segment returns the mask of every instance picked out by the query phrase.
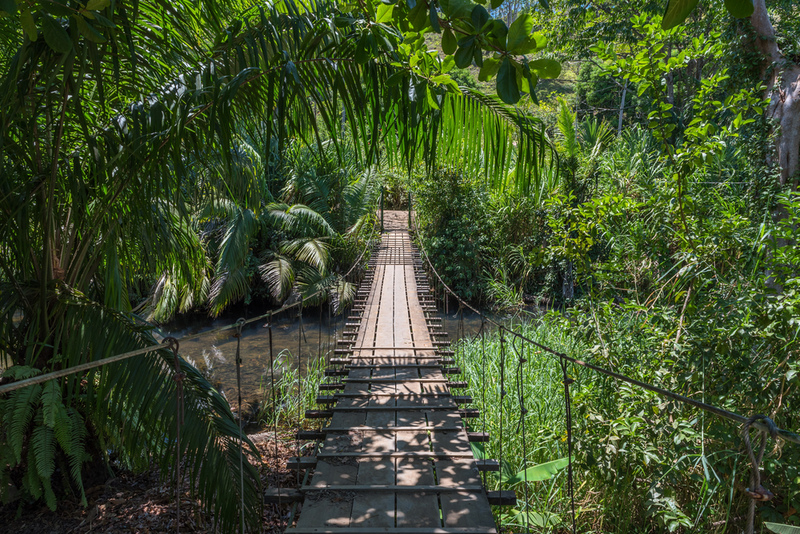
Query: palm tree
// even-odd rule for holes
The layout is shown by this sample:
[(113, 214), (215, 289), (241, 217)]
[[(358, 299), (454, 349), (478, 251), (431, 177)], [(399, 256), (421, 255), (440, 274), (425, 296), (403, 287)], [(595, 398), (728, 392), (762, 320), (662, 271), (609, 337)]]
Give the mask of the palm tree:
[[(256, 140), (261, 158), (285, 154), (289, 138), (342, 156), (350, 151), (364, 166), (383, 159), (411, 166), (418, 162), (469, 161), (491, 175), (515, 161), (519, 180), (532, 181), (549, 161), (549, 147), (538, 123), (492, 98), (458, 87), (445, 74), (449, 62), (400, 42), (400, 31), (366, 11), (341, 11), (333, 3), (300, 7), (288, 0), (255, 8), (244, 2), (142, 0), (138, 2), (99, 0), (22, 3), (12, 18), (0, 19), (3, 37), (17, 52), (0, 55), (0, 214), (0, 346), (4, 383), (98, 359), (153, 343), (152, 333), (134, 320), (130, 295), (154, 279), (164, 313), (211, 298), (212, 312), (241, 293), (241, 245), (259, 224), (286, 232), (286, 240), (264, 270), (279, 296), (291, 285), (286, 259), (317, 269), (294, 277), (309, 287), (324, 284), (329, 229), (346, 227), (347, 216), (328, 204), (329, 219), (303, 205), (275, 202), (252, 184), (270, 173), (265, 164), (257, 177), (237, 174), (242, 162), (241, 136)], [(242, 510), (251, 528), (259, 521), (259, 475), (246, 460), (240, 473), (236, 452), (241, 443), (257, 454), (236, 426), (227, 403), (192, 367), (182, 361), (187, 413), (179, 452), (173, 439), (178, 418), (169, 354), (163, 352), (103, 366), (100, 370), (20, 389), (0, 398), (0, 492), (10, 483), (55, 507), (52, 479), (57, 461), (65, 460), (72, 488), (82, 496), (81, 468), (91, 456), (113, 449), (125, 463), (137, 467), (153, 459), (167, 472), (181, 451), (195, 488), (224, 531), (235, 530)], [(216, 263), (212, 267), (192, 220), (200, 206), (225, 229)], [(292, 194), (308, 195), (301, 182)]]

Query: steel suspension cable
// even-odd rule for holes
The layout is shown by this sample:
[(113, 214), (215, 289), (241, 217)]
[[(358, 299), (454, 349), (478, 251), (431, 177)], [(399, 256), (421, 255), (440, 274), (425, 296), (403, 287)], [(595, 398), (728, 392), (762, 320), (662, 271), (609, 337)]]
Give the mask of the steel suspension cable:
[[(481, 355), (482, 359), (481, 376), (481, 390), (482, 404), (481, 408), (482, 426), (482, 432), (487, 433), (486, 412), (486, 356), (485, 343), (486, 333), (484, 328), (485, 326), (485, 318), (481, 313)], [(485, 469), (483, 472), (483, 477), (484, 487), (486, 487), (487, 477), (487, 473)], [(484, 447), (484, 460), (486, 457), (486, 447)]]
[(498, 460), (500, 468), (499, 483), (500, 481), (500, 488), (502, 491), (503, 479), (503, 437), (505, 399), (506, 395), (505, 384), (505, 339), (502, 328), (499, 332), (500, 352), (500, 399), (499, 406), (500, 410), (499, 433), (499, 456)]
[(525, 523), (526, 533), (530, 532), (529, 518), (530, 512), (530, 507), (528, 489), (528, 463), (526, 429), (526, 418), (528, 411), (526, 408), (523, 388), (524, 384), (523, 379), (523, 365), (528, 361), (524, 356), (525, 344), (520, 340), (521, 348), (517, 350), (516, 342), (520, 338), (514, 337), (512, 343), (512, 347), (518, 356), (517, 377), (516, 375), (517, 385), (518, 400), (520, 408), (520, 420), (518, 426), (518, 433), (521, 426), (523, 454), (523, 469), (525, 504)]
[[(273, 426), (274, 456), (275, 466), (278, 466), (280, 462), (278, 440), (278, 418), (275, 385), (273, 335), (272, 326), (272, 314), (270, 314), (268, 320), (267, 326), (268, 330), (268, 337), (269, 357), (271, 373), (271, 395), (273, 419)], [(278, 490), (279, 524), (283, 527), (283, 517), (280, 511), (282, 496), (282, 484), (278, 484)]]
[(572, 521), (572, 530), (573, 534), (577, 534), (574, 492), (573, 465), (572, 425), (571, 409), (570, 384), (574, 382), (572, 378), (568, 376), (567, 367), (567, 361), (562, 358), (561, 365), (563, 378), (565, 405), (565, 412), (568, 452), (568, 466), (567, 485), (570, 498)]
[(240, 510), (241, 514), (240, 521), (242, 534), (245, 532), (244, 501), (244, 491), (243, 448), (243, 439), (244, 435), (243, 430), (242, 397), (241, 384), (241, 367), (242, 363), (241, 354), (241, 335), (245, 320), (243, 317), (236, 321), (237, 327), (234, 335), (236, 338), (236, 350), (235, 357), (238, 404), (239, 434), (238, 446), (239, 450), (240, 489), (240, 495), (241, 503)]
[(184, 407), (183, 390), (183, 380), (185, 376), (182, 372), (180, 367), (179, 348), (179, 342), (174, 338), (167, 338), (166, 340), (173, 354), (173, 362), (175, 369), (173, 379), (176, 383), (176, 488), (176, 533), (180, 533), (180, 525), (181, 515), (180, 508), (182, 483), (181, 468), (181, 428), (183, 424), (183, 411)]
[[(299, 432), (301, 422), (303, 419), (303, 406), (305, 401), (304, 396), (304, 390), (302, 364), (302, 350), (303, 328), (302, 318), (303, 302), (302, 294), (300, 298), (299, 315), (298, 344), (297, 360), (298, 364), (298, 383), (297, 387), (298, 395), (298, 414), (297, 423)], [(301, 455), (300, 440), (296, 433), (296, 448), (298, 461), (299, 463)], [(297, 469), (297, 486), (300, 487), (300, 469)]]

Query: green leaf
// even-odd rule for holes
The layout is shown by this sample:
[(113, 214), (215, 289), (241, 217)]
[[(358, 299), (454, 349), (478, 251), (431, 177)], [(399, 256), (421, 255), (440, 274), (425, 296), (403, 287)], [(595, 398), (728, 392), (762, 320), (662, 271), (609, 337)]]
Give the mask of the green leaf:
[(433, 2), (430, 3), (430, 9), (429, 13), (431, 26), (436, 33), (441, 32), (441, 28), (436, 8)]
[(491, 5), (492, 9), (496, 9), (500, 6), (501, 6), (504, 0), (491, 0)]
[(508, 52), (516, 52), (517, 50), (525, 41), (530, 35), (533, 28), (533, 18), (529, 13), (524, 13), (519, 16), (511, 25), (508, 32), (507, 39), (507, 44), (506, 48)]
[(500, 60), (492, 58), (488, 58), (484, 60), (483, 65), (479, 72), (478, 79), (483, 82), (487, 81), (493, 77), (497, 73), (500, 66)]
[(725, 5), (729, 13), (736, 18), (746, 18), (751, 16), (754, 10), (754, 8), (752, 0), (725, 0)]
[(471, 17), (472, 23), (475, 29), (478, 30), (482, 29), (486, 22), (491, 18), (489, 14), (485, 8), (481, 5), (476, 5), (473, 9), (471, 13)]
[(0, 0), (0, 11), (5, 12), (12, 15), (16, 13), (17, 7), (15, 0)]
[(457, 49), (457, 41), (453, 33), (450, 28), (444, 30), (442, 41), (442, 50), (446, 55), (450, 55), (454, 54)]
[(443, 12), (450, 18), (465, 18), (470, 16), (473, 9), (476, 4), (470, 0), (440, 0), (440, 6)]
[(497, 92), (502, 101), (508, 104), (514, 104), (519, 101), (520, 97), (519, 89), (517, 85), (516, 76), (516, 70), (512, 64), (508, 57), (505, 57), (499, 69), (496, 86)]
[(55, 51), (61, 53), (65, 53), (70, 51), (72, 47), (72, 42), (69, 35), (60, 23), (50, 16), (46, 14), (42, 14), (42, 30), (46, 43)]
[(686, 18), (695, 8), (699, 1), (700, 0), (669, 0), (663, 17), (661, 26), (663, 30), (668, 30), (683, 22)]
[(529, 54), (534, 52), (541, 48), (538, 44), (537, 41), (533, 35), (526, 38), (514, 51), (515, 53), (524, 55), (525, 54)]
[(800, 527), (793, 526), (784, 524), (779, 524), (768, 522), (764, 522), (764, 526), (771, 531), (780, 534), (800, 534)]
[(427, 101), (428, 105), (434, 109), (440, 109), (439, 105), (438, 104), (434, 95), (432, 94), (430, 86), (426, 86), (426, 93)]
[(548, 79), (557, 78), (561, 72), (561, 65), (557, 60), (542, 58), (529, 63), (530, 68), (538, 74), (539, 78)]
[(482, 68), (483, 64), (483, 59), (482, 50), (480, 46), (475, 46), (474, 49), (473, 53), (473, 57), (475, 64), (478, 68)]
[(41, 398), (42, 402), (43, 423), (48, 427), (53, 428), (56, 422), (56, 414), (58, 410), (62, 405), (62, 391), (58, 380), (52, 380), (45, 383), (43, 389)]
[(567, 457), (556, 460), (536, 465), (520, 472), (506, 481), (508, 485), (512, 485), (523, 482), (536, 482), (550, 479), (570, 463)]
[(459, 47), (454, 57), (457, 68), (466, 68), (471, 65), (474, 54), (474, 45), (475, 47), (474, 39), (471, 39)]
[(448, 73), (453, 69), (455, 65), (455, 61), (453, 55), (447, 55), (442, 62), (442, 67), (441, 69), (443, 73)]
[(391, 21), (394, 5), (390, 4), (386, 4), (380, 3), (377, 8), (376, 22), (381, 23), (387, 23)]
[(21, 12), (20, 17), (20, 21), (23, 28), (29, 40), (36, 41), (38, 37), (38, 30), (33, 19), (33, 17), (29, 9), (26, 9)]
[(86, 5), (86, 9), (92, 11), (101, 10), (106, 8), (111, 4), (110, 0), (89, 0)]
[(77, 26), (81, 34), (87, 39), (95, 43), (102, 43), (106, 41), (106, 38), (88, 22), (81, 16), (79, 15), (74, 17)]

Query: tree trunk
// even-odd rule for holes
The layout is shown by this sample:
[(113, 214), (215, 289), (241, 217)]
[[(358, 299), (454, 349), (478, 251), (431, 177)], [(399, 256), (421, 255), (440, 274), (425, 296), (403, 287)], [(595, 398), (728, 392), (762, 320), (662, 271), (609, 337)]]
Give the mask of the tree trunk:
[(780, 170), (780, 185), (790, 185), (796, 191), (800, 174), (800, 66), (785, 57), (777, 45), (774, 29), (769, 18), (764, 0), (755, 0), (751, 22), (757, 34), (756, 46), (764, 55), (762, 67), (762, 75), (766, 82), (769, 105), (766, 112), (768, 118), (774, 120), (779, 129), (776, 138), (776, 153)]

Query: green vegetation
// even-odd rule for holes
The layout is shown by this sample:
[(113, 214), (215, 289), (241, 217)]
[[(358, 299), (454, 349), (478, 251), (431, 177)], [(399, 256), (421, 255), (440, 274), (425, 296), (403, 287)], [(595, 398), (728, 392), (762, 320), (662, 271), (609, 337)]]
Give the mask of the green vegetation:
[[(0, 9), (0, 386), (155, 344), (150, 324), (193, 309), (216, 316), (238, 302), (272, 306), (303, 297), (311, 307), (353, 292), (343, 278), (372, 229), (380, 189), (386, 206), (406, 209), (409, 191), (415, 199), (420, 239), (448, 284), (472, 302), (509, 311), (532, 305), (548, 307), (547, 318), (521, 329), (588, 361), (743, 414), (764, 413), (785, 429), (799, 429), (800, 201), (800, 16), (796, 2), (667, 0), (618, 2), (475, 0), (267, 2), (216, 1), (2, 0)], [(240, 446), (254, 453), (225, 400), (195, 368), (180, 359), (186, 416), (177, 450), (174, 355), (163, 350), (0, 395), (0, 496), (55, 507), (67, 496), (85, 503), (84, 478), (88, 470), (143, 469), (154, 463), (168, 476), (179, 453), (202, 501), (224, 533), (237, 530), (242, 512), (254, 531), (262, 501), (257, 473), (249, 462), (238, 463)], [(744, 523), (749, 468), (741, 453), (739, 429), (713, 417), (575, 369), (575, 461), (582, 532), (725, 532)], [(531, 407), (526, 465), (519, 435), (504, 451), (504, 479), (527, 472), (534, 481), (529, 501), (502, 519), (546, 531), (564, 530), (562, 405), (557, 365), (539, 354), (531, 358), (520, 390)], [(788, 444), (764, 459), (762, 480), (778, 498), (758, 505), (758, 522), (800, 525), (800, 450)], [(314, 367), (303, 383), (295, 370), (282, 372), (277, 406), (265, 387), (264, 422), (282, 422), (312, 403), (321, 370)], [(463, 345), (463, 365), (472, 384), (483, 383), (477, 344)], [(514, 419), (518, 398), (493, 399), (488, 424)], [(490, 373), (498, 377), (498, 341), (489, 341)]]
[[(481, 418), (471, 420), (472, 430), (490, 433), (491, 442), (472, 444), (477, 457), (501, 460), (500, 474), (490, 474), (487, 489), (515, 489), (519, 502), (517, 507), (502, 510), (501, 521), (516, 529), (526, 527), (526, 521), (533, 527), (562, 527), (569, 524), (568, 501), (564, 490), (565, 460), (568, 456), (564, 420), (565, 408), (561, 368), (558, 359), (541, 350), (533, 349), (506, 333), (501, 344), (499, 333), (489, 325), (482, 336), (460, 341), (457, 350), (457, 360), (470, 387), (474, 406), (480, 409)], [(545, 322), (533, 325), (522, 322), (510, 322), (507, 327), (535, 341), (572, 356), (580, 356), (584, 349), (558, 325)], [(534, 473), (536, 465), (546, 465), (554, 461), (546, 475)], [(527, 411), (524, 420), (526, 426), (523, 441), (523, 409)], [(529, 469), (526, 487), (526, 476), (517, 474)], [(520, 367), (519, 358), (528, 360)]]

